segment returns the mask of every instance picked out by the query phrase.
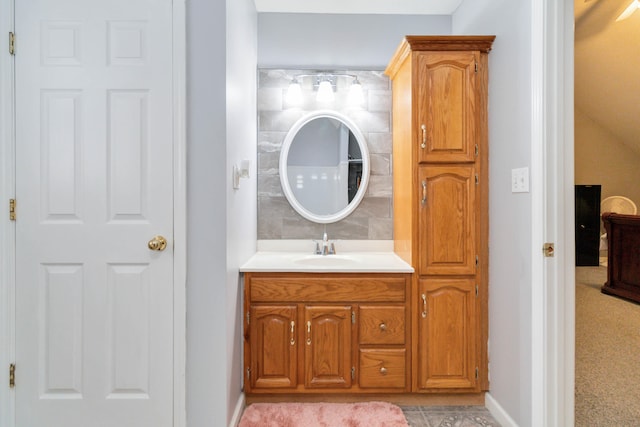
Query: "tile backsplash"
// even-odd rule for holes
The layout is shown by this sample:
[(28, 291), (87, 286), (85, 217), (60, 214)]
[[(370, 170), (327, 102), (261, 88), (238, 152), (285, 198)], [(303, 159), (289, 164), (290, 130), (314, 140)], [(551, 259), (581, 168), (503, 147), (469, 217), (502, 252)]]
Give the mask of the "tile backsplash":
[[(380, 71), (334, 70), (330, 71), (356, 75), (362, 85), (365, 100), (362, 106), (354, 108), (348, 105), (347, 96), (349, 82), (339, 78), (334, 102), (330, 105), (317, 103), (311, 83), (301, 81), (303, 92), (302, 107), (287, 106), (286, 92), (294, 75), (317, 73), (311, 70), (271, 69), (259, 69), (258, 74), (258, 163), (258, 219), (257, 232), (259, 240), (276, 239), (320, 239), (325, 228), (330, 239), (359, 240), (389, 240), (393, 239), (392, 208), (392, 181), (391, 158), (392, 146), (391, 123), (391, 85), (389, 79)], [(289, 129), (302, 116), (320, 109), (336, 110), (354, 122), (365, 137), (371, 162), (369, 183), (363, 200), (354, 212), (344, 219), (332, 224), (316, 224), (302, 217), (289, 205), (281, 187), (279, 173), (279, 160), (281, 147)]]

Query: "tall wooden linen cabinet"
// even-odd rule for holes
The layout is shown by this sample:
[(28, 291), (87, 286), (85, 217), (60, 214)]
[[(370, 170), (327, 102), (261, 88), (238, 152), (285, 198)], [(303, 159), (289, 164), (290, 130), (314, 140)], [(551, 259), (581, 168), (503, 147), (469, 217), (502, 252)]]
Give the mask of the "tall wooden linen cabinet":
[(487, 93), (488, 77), (488, 55), (495, 36), (406, 36), (398, 48), (385, 71), (392, 81), (394, 248), (395, 252), (415, 268), (412, 285), (413, 390), (417, 392), (480, 392), (488, 389), (487, 340), (488, 336), (488, 167)]

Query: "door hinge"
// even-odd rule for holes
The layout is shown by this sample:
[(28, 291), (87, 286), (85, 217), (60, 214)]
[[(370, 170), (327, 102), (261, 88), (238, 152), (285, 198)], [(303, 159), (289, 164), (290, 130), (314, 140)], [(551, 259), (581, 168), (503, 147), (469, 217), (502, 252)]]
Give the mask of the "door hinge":
[(479, 153), (479, 148), (478, 144), (475, 144), (475, 157), (478, 157)]
[(10, 364), (9, 371), (9, 386), (10, 388), (14, 388), (15, 386), (15, 364)]
[(355, 367), (352, 367), (351, 370), (351, 379), (354, 380), (355, 380)]
[(475, 372), (475, 379), (477, 380), (479, 377), (479, 371), (478, 367), (476, 367)]
[(246, 371), (247, 379), (249, 380), (251, 377), (251, 372), (250, 368), (247, 368)]
[(352, 325), (353, 324), (357, 323), (356, 322), (356, 316), (355, 311), (352, 311), (351, 316)]
[(476, 268), (479, 264), (479, 257), (477, 254), (475, 258), (475, 262)]
[(477, 283), (475, 286), (475, 296), (478, 297), (479, 292)]
[(475, 71), (477, 74), (478, 70), (478, 64), (479, 63), (475, 62)]
[(250, 313), (251, 312), (247, 311), (246, 316), (246, 322), (248, 326), (250, 323)]
[(9, 218), (11, 221), (15, 221), (16, 219), (16, 200), (14, 199), (10, 199), (9, 204)]
[(15, 35), (13, 32), (9, 32), (9, 52), (11, 55), (15, 55)]
[(478, 174), (475, 174), (475, 184), (478, 185), (479, 183), (479, 178)]

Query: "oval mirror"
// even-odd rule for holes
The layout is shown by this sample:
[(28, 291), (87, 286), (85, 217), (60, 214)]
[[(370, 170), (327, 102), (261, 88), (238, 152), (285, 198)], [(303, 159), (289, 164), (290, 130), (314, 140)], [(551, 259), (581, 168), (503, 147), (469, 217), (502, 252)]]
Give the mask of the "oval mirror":
[(330, 223), (338, 221), (352, 213), (364, 197), (369, 177), (369, 154), (364, 136), (353, 122), (342, 114), (332, 111), (324, 110), (314, 112), (303, 117), (294, 124), (286, 136), (281, 150), (279, 166), (280, 180), (285, 196), (293, 208), (306, 219), (319, 223)]

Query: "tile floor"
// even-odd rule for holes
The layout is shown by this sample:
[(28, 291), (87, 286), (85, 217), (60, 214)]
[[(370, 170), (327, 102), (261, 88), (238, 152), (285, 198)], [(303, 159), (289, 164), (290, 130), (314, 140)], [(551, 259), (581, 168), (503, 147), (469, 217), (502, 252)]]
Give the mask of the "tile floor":
[(482, 406), (401, 406), (402, 409), (408, 422), (411, 427), (500, 427), (487, 409)]

